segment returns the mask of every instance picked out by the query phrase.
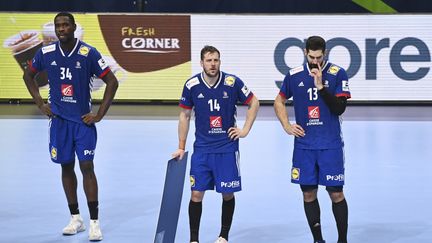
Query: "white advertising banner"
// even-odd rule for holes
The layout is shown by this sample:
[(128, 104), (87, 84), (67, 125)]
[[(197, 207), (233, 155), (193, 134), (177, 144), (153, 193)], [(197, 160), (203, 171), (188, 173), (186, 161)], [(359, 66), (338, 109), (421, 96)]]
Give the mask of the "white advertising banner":
[(350, 80), (350, 88), (353, 100), (360, 101), (432, 101), (431, 59), (432, 41), (432, 16), (426, 15), (293, 15), (289, 16), (247, 15), (191, 15), (191, 46), (192, 74), (202, 70), (199, 64), (201, 48), (205, 45), (213, 45), (221, 51), (222, 70), (239, 76), (261, 100), (273, 100), (278, 92), (277, 84), (281, 82), (289, 69), (301, 65), (304, 60), (303, 48), (305, 39), (312, 35), (321, 35), (327, 42), (328, 60), (346, 69)]

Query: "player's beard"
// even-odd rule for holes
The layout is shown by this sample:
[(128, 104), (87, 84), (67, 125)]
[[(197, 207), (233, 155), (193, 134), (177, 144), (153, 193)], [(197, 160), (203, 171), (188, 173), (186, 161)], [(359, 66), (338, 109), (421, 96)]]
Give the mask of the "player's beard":
[(205, 74), (209, 77), (212, 78), (214, 78), (218, 76), (219, 75), (219, 71), (220, 70), (216, 69), (216, 72), (213, 74), (209, 72), (211, 71), (204, 69)]
[[(308, 62), (308, 65), (310, 70), (315, 68), (318, 69), (318, 64), (314, 63), (312, 63)], [(320, 64), (321, 68), (324, 66), (325, 62), (323, 60)]]

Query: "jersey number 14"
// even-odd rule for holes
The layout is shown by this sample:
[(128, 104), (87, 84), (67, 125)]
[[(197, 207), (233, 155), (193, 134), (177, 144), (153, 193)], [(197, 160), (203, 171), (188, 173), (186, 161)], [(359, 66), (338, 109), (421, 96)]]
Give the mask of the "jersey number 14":
[(209, 107), (211, 112), (213, 112), (215, 110), (219, 111), (220, 110), (220, 106), (217, 100), (218, 99), (211, 99), (209, 100), (208, 101)]

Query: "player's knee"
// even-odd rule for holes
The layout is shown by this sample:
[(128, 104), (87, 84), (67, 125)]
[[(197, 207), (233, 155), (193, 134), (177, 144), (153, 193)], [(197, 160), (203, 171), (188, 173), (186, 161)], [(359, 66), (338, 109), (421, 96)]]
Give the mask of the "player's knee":
[(301, 189), (303, 193), (303, 197), (305, 202), (310, 202), (314, 201), (317, 197), (317, 192), (318, 186), (316, 185), (301, 185)]
[(228, 201), (234, 198), (234, 193), (232, 193), (224, 194), (226, 193), (222, 194), (223, 200)]
[(328, 188), (327, 190), (332, 201), (332, 202), (337, 203), (343, 200), (344, 198), (344, 194), (342, 190), (342, 187), (337, 187), (335, 188)]
[(196, 191), (192, 191), (191, 196), (191, 200), (194, 202), (200, 202), (202, 201), (204, 196), (204, 192)]
[(85, 176), (89, 176), (94, 175), (94, 167), (92, 162), (90, 161), (86, 162), (81, 162), (80, 165), (80, 169), (84, 177)]

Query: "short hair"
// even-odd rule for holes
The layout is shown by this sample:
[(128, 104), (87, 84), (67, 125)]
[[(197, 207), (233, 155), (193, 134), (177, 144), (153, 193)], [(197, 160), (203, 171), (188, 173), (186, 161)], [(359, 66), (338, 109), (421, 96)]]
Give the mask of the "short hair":
[(220, 58), (220, 53), (218, 49), (213, 46), (207, 45), (206, 45), (202, 48), (201, 53), (201, 60), (204, 60), (204, 55), (209, 52), (212, 53), (217, 52), (219, 55)]
[(312, 36), (308, 38), (306, 42), (306, 52), (309, 52), (310, 50), (314, 51), (318, 50), (322, 50), (324, 53), (326, 49), (326, 43), (324, 39), (322, 37), (318, 36)]
[(74, 25), (75, 25), (75, 20), (72, 14), (68, 12), (61, 12), (59, 13), (55, 16), (54, 21), (55, 23), (55, 19), (58, 17), (63, 16), (69, 17), (70, 22)]

